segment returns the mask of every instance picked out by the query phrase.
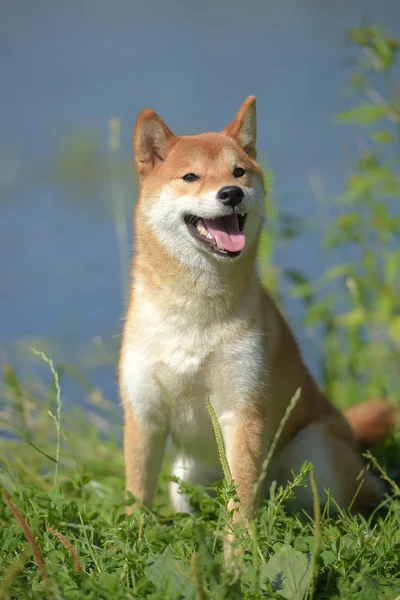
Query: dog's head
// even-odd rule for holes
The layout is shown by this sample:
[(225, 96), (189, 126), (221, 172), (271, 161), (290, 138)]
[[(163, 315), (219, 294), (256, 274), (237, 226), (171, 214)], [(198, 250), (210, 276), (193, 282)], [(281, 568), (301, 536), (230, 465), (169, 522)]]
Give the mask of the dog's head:
[(230, 261), (241, 256), (256, 243), (262, 225), (264, 192), (262, 172), (256, 161), (256, 105), (254, 97), (248, 97), (241, 107), (233, 122), (220, 133), (206, 133), (194, 136), (175, 136), (155, 112), (147, 109), (139, 113), (133, 137), (133, 144), (140, 185), (140, 208), (147, 224), (163, 246), (182, 262), (194, 264), (212, 260)]

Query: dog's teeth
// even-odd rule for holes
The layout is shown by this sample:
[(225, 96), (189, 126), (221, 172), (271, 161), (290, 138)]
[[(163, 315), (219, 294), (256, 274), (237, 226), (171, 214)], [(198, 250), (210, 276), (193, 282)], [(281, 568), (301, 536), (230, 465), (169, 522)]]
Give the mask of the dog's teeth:
[(211, 240), (212, 240), (212, 235), (208, 232), (207, 231), (207, 236), (206, 237)]
[(199, 219), (196, 225), (196, 227), (200, 234), (206, 237), (208, 237), (208, 232), (204, 225), (203, 221), (200, 219)]

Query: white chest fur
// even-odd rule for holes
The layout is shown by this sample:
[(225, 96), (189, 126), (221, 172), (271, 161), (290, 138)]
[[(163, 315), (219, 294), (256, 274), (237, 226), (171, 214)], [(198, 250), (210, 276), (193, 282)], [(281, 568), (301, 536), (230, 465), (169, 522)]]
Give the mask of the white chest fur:
[(249, 325), (249, 314), (244, 310), (241, 314), (215, 318), (209, 307), (202, 307), (200, 311), (189, 310), (188, 306), (166, 313), (156, 308), (149, 302), (142, 302), (140, 320), (135, 320), (136, 327), (126, 336), (122, 370), (124, 386), (137, 418), (145, 425), (167, 428), (172, 434), (175, 444), (190, 455), (201, 454), (201, 462), (212, 464), (217, 458), (213, 429), (207, 409), (207, 396), (211, 401), (223, 428), (228, 427), (235, 409), (249, 401), (255, 386), (260, 382), (260, 372), (265, 369), (265, 339), (259, 327)]

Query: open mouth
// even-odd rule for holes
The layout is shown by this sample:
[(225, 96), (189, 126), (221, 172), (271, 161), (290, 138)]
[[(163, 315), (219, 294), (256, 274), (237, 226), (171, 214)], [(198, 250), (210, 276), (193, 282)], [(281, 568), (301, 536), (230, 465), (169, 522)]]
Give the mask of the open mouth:
[(185, 216), (185, 222), (191, 234), (205, 246), (210, 251), (221, 256), (232, 257), (239, 256), (245, 246), (246, 238), (244, 231), (244, 227), (247, 215), (243, 213), (232, 213), (232, 214), (214, 219), (205, 219), (192, 215)]

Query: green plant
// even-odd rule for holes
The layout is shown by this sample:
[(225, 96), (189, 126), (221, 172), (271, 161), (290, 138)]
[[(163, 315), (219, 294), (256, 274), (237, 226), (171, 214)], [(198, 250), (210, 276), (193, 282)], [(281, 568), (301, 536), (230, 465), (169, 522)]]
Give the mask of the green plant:
[(362, 58), (354, 62), (355, 70), (350, 79), (350, 91), (355, 102), (336, 117), (336, 123), (356, 125), (363, 141), (360, 155), (348, 177), (346, 190), (337, 198), (332, 200), (331, 221), (325, 240), (325, 250), (338, 256), (345, 255), (348, 259), (327, 269), (316, 282), (309, 282), (303, 273), (286, 272), (293, 285), (292, 292), (303, 300), (305, 308), (304, 324), (310, 329), (317, 329), (324, 350), (321, 355), (323, 383), (329, 395), (342, 405), (356, 402), (369, 396), (389, 396), (399, 402), (400, 346), (400, 252), (398, 245), (400, 238), (400, 181), (399, 162), (400, 89), (392, 77), (400, 46), (398, 42), (372, 26), (349, 32), (350, 41), (362, 52)]

